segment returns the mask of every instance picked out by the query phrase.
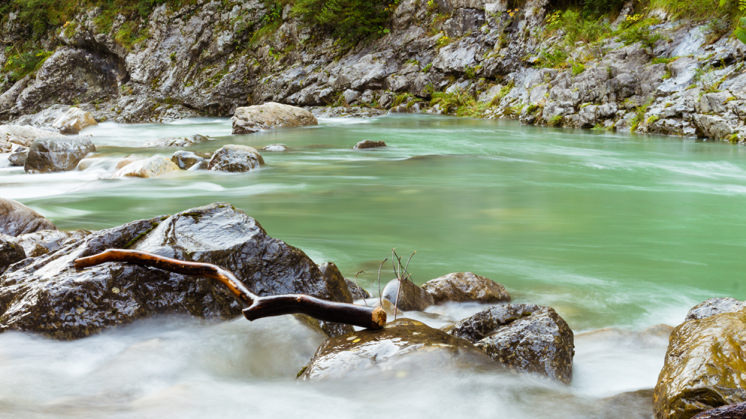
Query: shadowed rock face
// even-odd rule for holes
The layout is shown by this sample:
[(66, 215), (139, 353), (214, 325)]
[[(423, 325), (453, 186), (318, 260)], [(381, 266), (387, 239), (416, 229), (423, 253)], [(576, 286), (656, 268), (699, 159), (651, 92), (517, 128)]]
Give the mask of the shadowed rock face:
[(688, 320), (675, 328), (671, 335), (663, 367), (659, 376), (654, 395), (654, 410), (657, 418), (689, 418), (705, 410), (746, 401), (746, 363), (744, 359), (746, 352), (746, 309), (740, 301), (729, 299), (711, 299), (693, 308), (687, 317)]
[(221, 284), (205, 278), (193, 277), (123, 263), (107, 263), (77, 271), (71, 265), (75, 258), (94, 254), (109, 248), (127, 248), (152, 252), (160, 255), (187, 260), (213, 263), (231, 271), (254, 292), (261, 295), (304, 293), (327, 299), (340, 298), (347, 290), (344, 280), (333, 283), (323, 277), (316, 264), (300, 250), (269, 236), (253, 218), (227, 204), (218, 203), (185, 211), (171, 216), (136, 221), (117, 227), (95, 232), (56, 251), (36, 258), (30, 258), (18, 268), (0, 276), (0, 330), (13, 329), (37, 332), (59, 339), (71, 339), (87, 336), (105, 328), (160, 313), (189, 313), (196, 316), (228, 318), (239, 314), (242, 307)]
[(471, 272), (459, 272), (448, 274), (431, 280), (422, 285), (422, 288), (432, 296), (435, 304), (449, 301), (460, 302), (470, 302), (493, 303), (510, 301), (511, 297), (503, 286), (487, 278), (475, 274)]
[(57, 229), (52, 223), (41, 215), (22, 204), (16, 201), (0, 198), (0, 233), (14, 236), (44, 230)]
[(73, 170), (79, 162), (89, 153), (95, 151), (95, 147), (89, 138), (75, 138), (57, 137), (35, 140), (31, 145), (24, 166), (24, 170), (28, 173), (42, 173)]
[(381, 294), (382, 298), (396, 305), (398, 309), (407, 311), (412, 310), (422, 311), (427, 307), (433, 304), (433, 299), (428, 293), (408, 279), (401, 281), (397, 279), (393, 279), (386, 284)]
[(16, 243), (9, 237), (0, 235), (0, 274), (6, 270), (10, 265), (23, 259), (26, 257), (24, 250), (21, 246)]
[(746, 401), (741, 403), (735, 404), (705, 411), (695, 416), (694, 419), (741, 419), (746, 418)]
[(487, 309), (459, 322), (449, 333), (473, 342), (495, 360), (519, 371), (539, 373), (568, 384), (572, 376), (572, 359), (574, 355), (574, 339), (572, 331), (564, 320), (550, 307), (528, 304), (501, 304)]
[(496, 368), (494, 362), (478, 350), (468, 341), (452, 336), (440, 330), (431, 328), (417, 321), (408, 319), (400, 319), (387, 325), (380, 331), (364, 330), (329, 339), (321, 345), (312, 359), (298, 377), (304, 380), (355, 378), (366, 375), (390, 375), (430, 370), (439, 371), (445, 368), (461, 369), (466, 368)]

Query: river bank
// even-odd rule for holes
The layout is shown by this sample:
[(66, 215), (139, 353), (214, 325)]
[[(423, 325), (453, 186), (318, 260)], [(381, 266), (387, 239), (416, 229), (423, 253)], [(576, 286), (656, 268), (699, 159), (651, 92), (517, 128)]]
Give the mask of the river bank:
[[(512, 118), (528, 124), (601, 129), (613, 131), (675, 135), (739, 142), (745, 139), (746, 77), (743, 67), (746, 45), (734, 37), (725, 18), (690, 18), (653, 6), (635, 9), (629, 2), (616, 13), (591, 20), (551, 6), (547, 0), (512, 2), (403, 0), (395, 5), (383, 36), (350, 46), (330, 36), (319, 36), (292, 13), (291, 4), (256, 1), (196, 2), (177, 7), (167, 3), (154, 8), (146, 17), (133, 22), (100, 7), (69, 14), (69, 20), (45, 31), (39, 42), (37, 69), (14, 82), (7, 72), (0, 88), (0, 119), (39, 125), (49, 122), (61, 109), (45, 110), (55, 104), (77, 104), (100, 120), (127, 122), (164, 121), (199, 115), (230, 116), (237, 106), (274, 101), (304, 106), (372, 107), (383, 110), (453, 114), (491, 118)], [(21, 17), (3, 19), (1, 62), (19, 58), (11, 47), (24, 32)]]

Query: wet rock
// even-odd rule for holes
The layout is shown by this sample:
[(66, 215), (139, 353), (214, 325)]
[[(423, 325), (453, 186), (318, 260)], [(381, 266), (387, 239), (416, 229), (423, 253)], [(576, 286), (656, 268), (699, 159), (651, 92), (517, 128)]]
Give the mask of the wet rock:
[(11, 147), (10, 153), (8, 157), (9, 162), (11, 166), (20, 167), (24, 166), (26, 160), (28, 155), (29, 148), (15, 144), (14, 143)]
[(722, 313), (737, 312), (745, 308), (746, 308), (746, 301), (741, 301), (731, 297), (726, 297), (724, 298), (711, 298), (691, 308), (687, 314), (685, 320), (695, 320), (704, 319), (714, 315)]
[(741, 419), (746, 418), (746, 402), (729, 405), (705, 411), (694, 416), (694, 419)]
[[(434, 303), (431, 295), (408, 279), (400, 281), (399, 279), (393, 279), (386, 284), (381, 294), (382, 298), (391, 302), (400, 310), (408, 311), (412, 310), (421, 311)], [(401, 291), (399, 289), (401, 285)]]
[(275, 152), (284, 152), (288, 150), (287, 146), (283, 144), (272, 144), (270, 145), (265, 146), (261, 149), (264, 151)]
[(726, 139), (734, 132), (732, 122), (721, 116), (702, 114), (694, 114), (693, 119), (697, 132), (697, 136), (719, 140)]
[(0, 152), (10, 152), (14, 144), (26, 147), (30, 146), (33, 141), (37, 139), (56, 136), (58, 134), (52, 131), (39, 129), (31, 126), (19, 125), (0, 125)]
[(91, 335), (105, 328), (162, 313), (185, 313), (208, 318), (228, 318), (239, 315), (242, 307), (222, 285), (206, 278), (186, 276), (130, 264), (108, 263), (76, 271), (71, 264), (75, 258), (94, 254), (109, 248), (126, 248), (146, 251), (186, 260), (214, 263), (231, 271), (254, 292), (261, 295), (305, 293), (329, 300), (346, 292), (346, 283), (330, 283), (324, 279), (316, 264), (300, 250), (268, 236), (262, 227), (251, 217), (227, 204), (218, 203), (188, 210), (171, 216), (136, 221), (114, 228), (94, 232), (82, 239), (35, 259), (28, 265), (0, 276), (0, 330), (12, 329), (36, 332), (60, 339), (72, 339)]
[(15, 238), (15, 242), (21, 246), (28, 257), (37, 257), (57, 250), (69, 244), (79, 241), (91, 232), (84, 230), (63, 231), (57, 230), (43, 230), (20, 235)]
[(431, 280), (422, 285), (422, 288), (432, 296), (435, 304), (438, 304), (449, 301), (460, 302), (468, 302), (493, 303), (510, 301), (511, 297), (502, 285), (495, 282), (489, 279), (475, 274), (471, 272), (459, 272), (448, 274)]
[[(690, 313), (690, 319), (675, 328), (671, 335), (663, 367), (659, 376), (654, 395), (654, 406), (656, 417), (676, 419), (689, 418), (701, 412), (714, 408), (746, 401), (746, 365), (743, 361), (744, 351), (743, 343), (746, 339), (746, 309), (716, 313), (715, 302), (711, 300), (696, 307)], [(721, 301), (720, 309), (734, 308), (735, 304)]]
[(361, 287), (354, 281), (346, 278), (345, 280), (347, 284), (349, 290), (354, 301), (355, 300), (366, 299), (371, 297), (371, 295), (368, 291)]
[[(327, 262), (318, 266), (322, 279), (326, 284), (326, 288), (330, 290), (330, 299), (336, 301), (352, 302), (353, 298), (345, 279), (334, 262)], [(353, 331), (352, 326), (339, 323), (325, 322), (321, 322), (321, 328), (328, 336), (339, 336)]]
[(235, 110), (232, 120), (232, 134), (243, 134), (256, 132), (265, 129), (284, 127), (295, 127), (309, 125), (316, 125), (318, 122), (311, 112), (299, 107), (272, 102), (269, 102), (262, 105), (257, 105), (245, 107), (240, 107)]
[(474, 368), (494, 368), (494, 363), (467, 341), (450, 335), (440, 330), (431, 328), (417, 321), (408, 319), (401, 319), (389, 323), (380, 331), (364, 330), (329, 339), (320, 346), (311, 360), (298, 377), (304, 380), (317, 380), (351, 378), (358, 379), (362, 376), (371, 375), (398, 377), (419, 371)]
[(362, 140), (355, 144), (356, 145), (352, 148), (355, 150), (367, 149), (372, 148), (386, 147), (386, 143), (384, 141), (370, 140), (365, 139), (367, 140)]
[(207, 160), (207, 156), (201, 156), (194, 152), (184, 150), (180, 150), (175, 152), (171, 157), (171, 161), (178, 166), (179, 169), (185, 170), (189, 169), (195, 165), (199, 163)]
[(542, 374), (564, 383), (570, 383), (572, 375), (572, 359), (574, 355), (573, 333), (565, 321), (550, 307), (528, 304), (500, 304), (487, 309), (457, 323), (449, 333), (470, 341), (500, 363), (520, 371)]
[(264, 160), (257, 150), (250, 146), (229, 144), (216, 151), (212, 156), (208, 164), (209, 170), (225, 171), (230, 172), (245, 172), (259, 167), (264, 164)]
[(38, 213), (22, 204), (16, 201), (0, 198), (0, 233), (12, 236), (17, 236), (42, 230), (56, 230), (54, 224)]
[(14, 241), (12, 237), (0, 235), (0, 275), (12, 264), (26, 258), (26, 254), (21, 246)]
[(96, 150), (91, 140), (87, 138), (63, 137), (38, 139), (33, 142), (29, 148), (28, 155), (24, 165), (24, 170), (28, 173), (42, 173), (73, 170), (77, 165), (87, 154)]
[(164, 157), (158, 156), (152, 156), (152, 157), (140, 160), (136, 160), (125, 165), (118, 170), (115, 174), (116, 177), (134, 177), (147, 178), (158, 177), (180, 171), (180, 168), (170, 160)]
[(61, 115), (53, 122), (52, 126), (57, 129), (63, 134), (77, 134), (86, 127), (96, 125), (97, 123), (92, 114), (89, 112), (84, 111), (76, 107), (71, 107), (66, 112)]
[(205, 135), (196, 134), (191, 136), (185, 137), (165, 138), (159, 139), (155, 141), (149, 142), (144, 145), (147, 147), (188, 147), (193, 145), (210, 141), (209, 137), (203, 136)]

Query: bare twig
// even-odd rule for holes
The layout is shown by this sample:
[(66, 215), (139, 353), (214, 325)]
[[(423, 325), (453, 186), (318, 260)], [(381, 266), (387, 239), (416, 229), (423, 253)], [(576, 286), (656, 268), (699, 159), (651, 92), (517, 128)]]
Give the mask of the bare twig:
[(389, 258), (385, 258), (381, 263), (379, 266), (378, 271), (377, 280), (378, 284), (379, 302), (379, 306), (381, 307), (383, 306), (382, 299), (382, 294), (380, 278), (381, 270), (383, 266), (388, 259)]

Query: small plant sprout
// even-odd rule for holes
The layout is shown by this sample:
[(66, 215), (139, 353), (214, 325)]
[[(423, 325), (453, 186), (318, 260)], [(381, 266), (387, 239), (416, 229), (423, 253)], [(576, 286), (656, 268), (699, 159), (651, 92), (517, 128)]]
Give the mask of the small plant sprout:
[[(395, 249), (392, 249), (392, 263), (395, 275), (399, 283), (395, 300), (394, 309), (394, 320), (396, 320), (398, 308), (399, 295), (404, 282), (411, 277), (407, 270), (410, 262), (416, 253), (414, 250), (410, 255), (405, 265), (402, 264), (401, 257), (397, 254)], [(396, 263), (393, 263), (395, 259)]]

